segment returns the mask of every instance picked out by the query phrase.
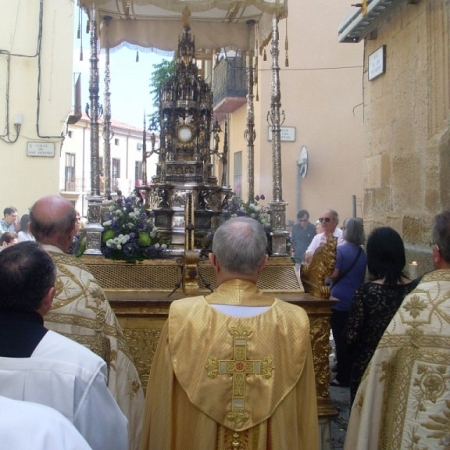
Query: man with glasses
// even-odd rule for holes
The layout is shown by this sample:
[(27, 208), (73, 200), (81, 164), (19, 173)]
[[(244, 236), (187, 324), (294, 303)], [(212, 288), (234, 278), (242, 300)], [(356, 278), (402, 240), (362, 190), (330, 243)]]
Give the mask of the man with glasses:
[(329, 209), (324, 211), (319, 220), (322, 226), (323, 232), (316, 235), (312, 240), (306, 251), (305, 258), (306, 263), (310, 263), (312, 259), (315, 252), (320, 245), (326, 243), (329, 236), (333, 235), (338, 241), (337, 243), (338, 245), (344, 242), (342, 235), (343, 234), (341, 229), (337, 228), (339, 221), (338, 213), (335, 210)]
[(345, 449), (414, 448), (428, 449), (449, 448), (450, 374), (450, 211), (446, 210), (435, 217), (432, 232), (432, 259), (435, 270), (424, 275), (416, 288), (406, 296), (383, 335), (361, 382), (354, 401), (346, 437)]
[(18, 217), (18, 210), (14, 207), (8, 207), (4, 209), (4, 218), (0, 220), (0, 237), (3, 232), (8, 231), (14, 233), (18, 232), (20, 224)]
[(309, 222), (309, 214), (307, 210), (300, 210), (297, 215), (298, 223), (293, 226), (291, 237), (291, 241), (294, 253), (294, 257), (296, 262), (301, 263), (304, 258), (306, 250), (311, 242), (313, 238), (316, 234), (315, 227), (312, 223)]

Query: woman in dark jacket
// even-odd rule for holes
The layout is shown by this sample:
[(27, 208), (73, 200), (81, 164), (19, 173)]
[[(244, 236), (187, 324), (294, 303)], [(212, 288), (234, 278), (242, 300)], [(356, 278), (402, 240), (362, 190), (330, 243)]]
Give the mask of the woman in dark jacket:
[(348, 321), (345, 331), (346, 340), (353, 358), (350, 381), (351, 402), (353, 403), (361, 379), (386, 328), (406, 295), (414, 288), (417, 283), (413, 282), (402, 273), (406, 262), (404, 244), (399, 234), (393, 229), (389, 227), (381, 227), (373, 230), (368, 239), (366, 249), (369, 275), (372, 281), (364, 284), (358, 289), (353, 299)]

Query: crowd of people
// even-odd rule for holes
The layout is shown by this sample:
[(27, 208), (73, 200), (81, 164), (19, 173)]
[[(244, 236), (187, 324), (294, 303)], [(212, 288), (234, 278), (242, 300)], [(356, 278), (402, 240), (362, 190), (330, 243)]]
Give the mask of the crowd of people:
[[(113, 449), (246, 449), (319, 449), (320, 442), (309, 318), (304, 310), (260, 291), (256, 282), (267, 261), (267, 235), (258, 221), (243, 217), (228, 220), (215, 231), (209, 261), (217, 276), (217, 289), (210, 295), (173, 301), (154, 356), (146, 397), (122, 330), (102, 288), (79, 258), (70, 253), (81, 222), (72, 204), (58, 195), (40, 198), (19, 221), (17, 208), (5, 208), (1, 222), (0, 290), (0, 433), (9, 448)], [(310, 263), (318, 247), (332, 238), (337, 239), (336, 263), (328, 279), (335, 302), (330, 319), (338, 359), (330, 385), (350, 388), (352, 407), (345, 449), (412, 448), (448, 448), (449, 437), (444, 418), (448, 415), (450, 368), (449, 296), (450, 288), (450, 210), (436, 216), (432, 230), (432, 258), (436, 270), (412, 281), (405, 275), (405, 247), (399, 234), (391, 227), (375, 227), (366, 239), (361, 219), (347, 218), (340, 229), (338, 212), (327, 208), (318, 220), (319, 228), (310, 222), (307, 210), (300, 211), (291, 235), (295, 262)], [(39, 434), (10, 432), (26, 424), (39, 428)]]
[(337, 302), (332, 308), (330, 323), (335, 344), (337, 362), (332, 370), (336, 377), (330, 379), (330, 386), (350, 387), (350, 402), (352, 406), (344, 449), (448, 448), (450, 437), (447, 426), (450, 401), (449, 388), (450, 364), (450, 211), (445, 211), (435, 217), (431, 232), (432, 261), (436, 270), (412, 281), (405, 272), (406, 259), (404, 243), (399, 233), (390, 227), (381, 226), (372, 230), (366, 241), (362, 221), (356, 218), (346, 219), (340, 231), (338, 227), (339, 219), (336, 210), (325, 210), (319, 219), (322, 229), (316, 236), (306, 230), (312, 230), (307, 210), (299, 211), (299, 222), (292, 230), (291, 240), (295, 261), (310, 264), (316, 249), (333, 235), (338, 241), (334, 271), (330, 275), (331, 295)]

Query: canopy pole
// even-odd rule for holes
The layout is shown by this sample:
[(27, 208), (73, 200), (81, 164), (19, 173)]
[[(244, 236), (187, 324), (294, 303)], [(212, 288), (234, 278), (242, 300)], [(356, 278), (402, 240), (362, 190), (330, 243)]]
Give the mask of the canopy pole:
[(99, 108), (99, 84), (98, 61), (97, 51), (98, 43), (96, 8), (92, 2), (90, 12), (90, 47), (91, 51), (90, 64), (90, 79), (89, 83), (90, 103), (90, 128), (91, 162), (91, 194), (88, 198), (88, 222), (86, 226), (86, 250), (83, 254), (92, 255), (97, 255), (101, 254), (101, 235), (103, 228), (100, 223), (101, 221), (101, 210), (102, 198), (99, 191), (99, 126), (98, 122)]
[(111, 111), (110, 74), (110, 52), (109, 41), (110, 23), (113, 17), (104, 15), (103, 20), (105, 24), (106, 40), (106, 47), (104, 83), (104, 101), (105, 105), (103, 125), (104, 160), (104, 170), (105, 192), (104, 192), (106, 199), (110, 196), (112, 187), (111, 178), (111, 140), (113, 136), (111, 128), (111, 119), (112, 115)]
[(281, 126), (286, 118), (283, 110), (280, 115), (281, 101), (281, 96), (278, 58), (279, 56), (279, 41), (278, 18), (274, 14), (272, 22), (272, 40), (271, 44), (272, 68), (271, 95), (271, 108), (267, 115), (267, 120), (272, 129), (272, 160), (273, 168), (272, 172), (273, 182), (273, 199), (270, 203), (271, 214), (272, 238), (272, 255), (277, 256), (287, 256), (287, 235), (289, 234), (286, 230), (286, 208), (287, 202), (283, 202), (282, 195), (281, 144)]
[(254, 190), (254, 142), (256, 137), (256, 133), (254, 129), (255, 122), (254, 117), (254, 96), (253, 92), (254, 80), (254, 67), (253, 62), (255, 42), (254, 44), (255, 34), (255, 26), (256, 22), (250, 19), (247, 23), (249, 31), (249, 49), (247, 53), (247, 118), (246, 129), (244, 133), (244, 137), (247, 142), (248, 172), (248, 202), (253, 202), (255, 197)]

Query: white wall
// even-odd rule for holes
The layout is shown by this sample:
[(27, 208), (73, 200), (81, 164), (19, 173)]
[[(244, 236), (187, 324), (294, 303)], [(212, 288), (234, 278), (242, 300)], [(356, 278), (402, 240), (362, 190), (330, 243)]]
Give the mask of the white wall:
[[(13, 205), (19, 209), (19, 214), (26, 213), (28, 208), (41, 196), (59, 193), (60, 136), (64, 132), (66, 119), (71, 109), (72, 87), (72, 59), (74, 2), (70, 0), (24, 0), (20, 1), (0, 0), (1, 17), (0, 22), (1, 31), (0, 36), (0, 151), (2, 174), (0, 178), (0, 210), (7, 206)], [(28, 142), (47, 143), (54, 144), (54, 157), (35, 157), (27, 156), (27, 146)], [(14, 117), (18, 112), (22, 115), (22, 123), (18, 139), (14, 127)], [(42, 41), (39, 49), (38, 35), (42, 31)], [(39, 19), (41, 5), (43, 7), (42, 24)]]

